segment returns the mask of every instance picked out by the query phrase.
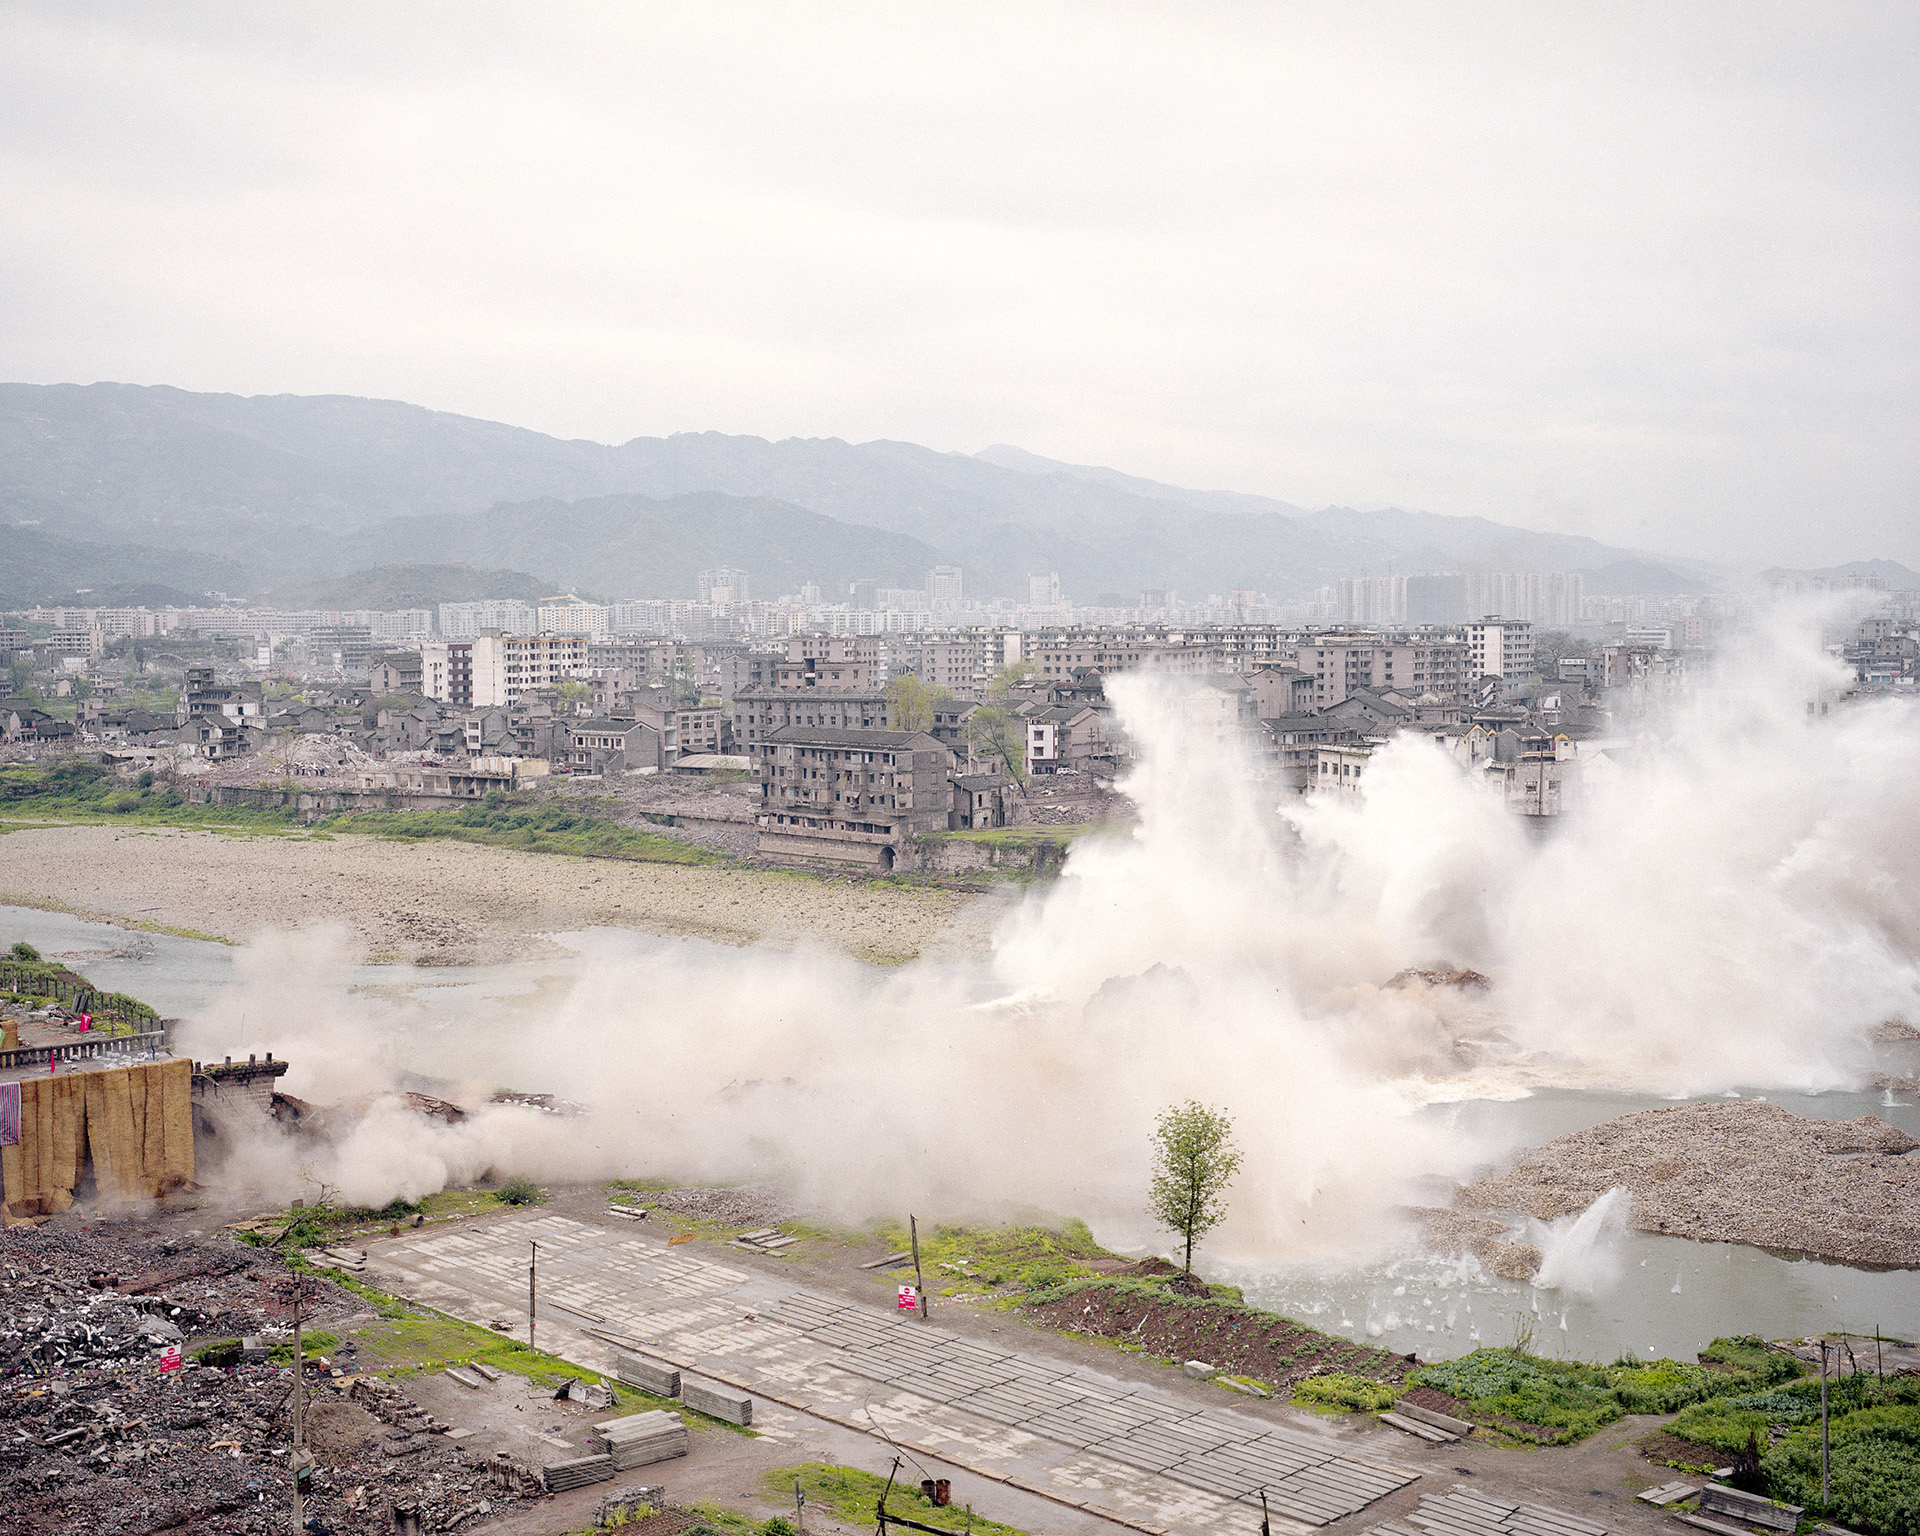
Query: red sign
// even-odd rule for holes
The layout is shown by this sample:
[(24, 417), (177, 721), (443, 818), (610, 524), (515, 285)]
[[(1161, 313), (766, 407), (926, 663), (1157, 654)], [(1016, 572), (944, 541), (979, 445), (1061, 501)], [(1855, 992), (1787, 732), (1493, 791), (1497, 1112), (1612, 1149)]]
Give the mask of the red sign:
[(174, 1344), (165, 1347), (160, 1351), (158, 1369), (162, 1372), (179, 1371), (182, 1366), (182, 1345)]
[(918, 1305), (915, 1287), (911, 1285), (901, 1285), (898, 1289), (898, 1295), (897, 1306), (899, 1310), (916, 1310)]

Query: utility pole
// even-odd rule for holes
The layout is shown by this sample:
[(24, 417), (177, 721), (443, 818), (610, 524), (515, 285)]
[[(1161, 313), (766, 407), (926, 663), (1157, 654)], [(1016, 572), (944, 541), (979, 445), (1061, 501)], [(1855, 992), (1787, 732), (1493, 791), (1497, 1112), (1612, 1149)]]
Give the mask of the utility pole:
[(293, 1448), (290, 1458), (293, 1486), (294, 1531), (303, 1531), (306, 1524), (304, 1508), (307, 1481), (311, 1475), (312, 1458), (306, 1449), (304, 1434), (304, 1366), (303, 1341), (305, 1286), (303, 1277), (296, 1275), (294, 1279), (294, 1336), (292, 1357), (293, 1373), (292, 1396)]
[(917, 1219), (910, 1214), (910, 1229), (920, 1315), (924, 1321), (929, 1316), (927, 1297), (921, 1270), (921, 1264), (917, 1233)]
[(528, 1289), (528, 1347), (531, 1352), (534, 1348), (535, 1336), (537, 1260), (537, 1240), (530, 1240), (530, 1255)]
[(1823, 1337), (1820, 1342), (1821, 1358), (1821, 1443), (1822, 1505), (1831, 1504), (1829, 1445), (1828, 1390), (1827, 1384), (1828, 1366), (1827, 1362), (1828, 1348), (1827, 1342)]

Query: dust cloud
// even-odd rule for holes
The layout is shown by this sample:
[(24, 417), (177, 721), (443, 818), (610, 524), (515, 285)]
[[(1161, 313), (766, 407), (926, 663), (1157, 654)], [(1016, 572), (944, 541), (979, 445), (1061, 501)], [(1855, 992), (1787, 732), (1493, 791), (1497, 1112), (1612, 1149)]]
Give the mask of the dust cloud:
[[(433, 987), (350, 992), (343, 939), (320, 930), (264, 935), (240, 958), (237, 983), (185, 1038), (197, 1055), (272, 1049), (296, 1063), (284, 1086), (333, 1112), (329, 1143), (266, 1137), (223, 1176), (252, 1193), (297, 1193), (321, 1182), (368, 1206), (501, 1171), (559, 1180), (635, 1175), (772, 1181), (809, 1207), (852, 1219), (912, 1209), (942, 1217), (1075, 1213), (1116, 1246), (1164, 1246), (1142, 1213), (1149, 1127), (1162, 1105), (1193, 1097), (1229, 1110), (1246, 1156), (1228, 1223), (1208, 1245), (1219, 1260), (1302, 1259), (1356, 1253), (1387, 1240), (1396, 1206), (1489, 1155), (1415, 1111), (1436, 1099), (1515, 1096), (1549, 1084), (1669, 1094), (1857, 1087), (1868, 1068), (1868, 1032), (1886, 1017), (1920, 1018), (1920, 823), (1912, 800), (1920, 715), (1910, 700), (1825, 707), (1845, 679), (1819, 646), (1818, 614), (1799, 613), (1744, 634), (1682, 696), (1646, 702), (1618, 751), (1592, 763), (1580, 802), (1544, 835), (1531, 832), (1432, 741), (1405, 735), (1374, 753), (1361, 798), (1287, 796), (1236, 748), (1193, 729), (1201, 701), (1179, 681), (1139, 674), (1110, 680), (1110, 694), (1142, 757), (1125, 785), (1141, 809), (1136, 830), (1078, 842), (1060, 881), (1010, 912), (987, 960), (871, 968), (822, 950), (739, 949), (605, 931), (581, 936), (572, 982), (525, 997), (437, 1003)], [(452, 1127), (405, 1110), (392, 1095), (413, 1074), (467, 1104), (503, 1085), (555, 1093), (592, 1107), (582, 1119), (493, 1106)], [(1485, 992), (1386, 984), (1406, 967), (1469, 966), (1493, 978)]]

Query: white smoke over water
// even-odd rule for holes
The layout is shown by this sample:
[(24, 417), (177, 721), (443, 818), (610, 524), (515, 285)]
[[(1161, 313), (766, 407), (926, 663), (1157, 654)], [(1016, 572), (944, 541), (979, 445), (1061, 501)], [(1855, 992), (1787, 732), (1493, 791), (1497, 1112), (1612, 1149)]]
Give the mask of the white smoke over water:
[[(822, 950), (735, 949), (607, 931), (587, 935), (570, 989), (447, 1009), (428, 988), (390, 999), (347, 993), (342, 935), (266, 935), (239, 960), (239, 982), (185, 1039), (197, 1055), (271, 1049), (297, 1063), (286, 1088), (323, 1106), (373, 1101), (329, 1153), (278, 1141), (246, 1159), (246, 1177), (264, 1193), (321, 1177), (354, 1203), (378, 1204), (502, 1170), (559, 1180), (642, 1174), (777, 1181), (807, 1206), (854, 1218), (909, 1208), (951, 1217), (1036, 1209), (1083, 1214), (1112, 1243), (1162, 1244), (1141, 1213), (1150, 1125), (1159, 1107), (1193, 1096), (1232, 1112), (1246, 1156), (1228, 1224), (1209, 1246), (1219, 1258), (1302, 1258), (1379, 1244), (1419, 1181), (1460, 1175), (1487, 1154), (1414, 1113), (1433, 1099), (1516, 1095), (1540, 1086), (1609, 1087), (1669, 1095), (1857, 1086), (1868, 1066), (1867, 1031), (1886, 1017), (1920, 1018), (1920, 818), (1913, 807), (1920, 713), (1909, 700), (1817, 708), (1840, 678), (1801, 625), (1760, 632), (1637, 734), (1631, 754), (1546, 836), (1537, 838), (1428, 740), (1403, 736), (1373, 755), (1362, 799), (1286, 797), (1232, 750), (1200, 750), (1184, 727), (1181, 686), (1141, 675), (1111, 680), (1110, 693), (1143, 758), (1126, 785), (1141, 809), (1138, 829), (1077, 843), (1062, 879), (1009, 914), (989, 959), (875, 969)], [(583, 1121), (500, 1107), (449, 1128), (379, 1099), (409, 1072), (459, 1083), (470, 1104), (501, 1085), (551, 1091), (594, 1107)], [(1487, 993), (1382, 985), (1401, 969), (1454, 964), (1492, 976)]]

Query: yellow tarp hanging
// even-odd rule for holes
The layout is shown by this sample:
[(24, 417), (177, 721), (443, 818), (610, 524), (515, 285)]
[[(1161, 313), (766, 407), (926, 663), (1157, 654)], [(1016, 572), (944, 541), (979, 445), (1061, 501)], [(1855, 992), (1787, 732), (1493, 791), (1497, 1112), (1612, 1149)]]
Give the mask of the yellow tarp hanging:
[(21, 1144), (0, 1149), (0, 1218), (56, 1214), (68, 1208), (90, 1165), (99, 1199), (112, 1204), (154, 1199), (193, 1177), (191, 1062), (183, 1058), (98, 1071), (75, 1071), (21, 1082)]

